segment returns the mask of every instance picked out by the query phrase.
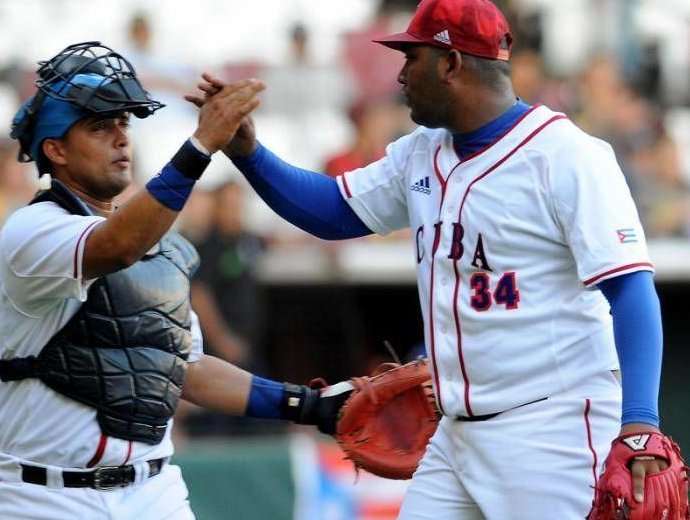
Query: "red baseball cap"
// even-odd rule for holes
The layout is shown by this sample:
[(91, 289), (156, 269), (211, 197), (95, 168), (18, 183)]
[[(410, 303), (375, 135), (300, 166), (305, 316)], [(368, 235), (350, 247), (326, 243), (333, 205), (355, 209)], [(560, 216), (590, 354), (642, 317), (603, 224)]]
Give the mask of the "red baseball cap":
[(373, 40), (373, 41), (397, 50), (402, 50), (410, 44), (425, 44), (445, 48), (453, 48), (472, 56), (508, 61), (513, 40), (507, 21), (497, 6), (488, 0), (421, 0), (406, 31)]

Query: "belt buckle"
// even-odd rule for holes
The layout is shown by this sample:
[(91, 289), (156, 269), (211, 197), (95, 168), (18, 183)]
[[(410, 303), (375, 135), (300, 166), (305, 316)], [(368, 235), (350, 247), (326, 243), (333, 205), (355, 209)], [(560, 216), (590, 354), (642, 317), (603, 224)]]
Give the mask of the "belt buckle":
[(111, 490), (118, 487), (123, 487), (127, 485), (123, 476), (123, 469), (118, 466), (102, 466), (93, 471), (93, 488), (97, 490)]

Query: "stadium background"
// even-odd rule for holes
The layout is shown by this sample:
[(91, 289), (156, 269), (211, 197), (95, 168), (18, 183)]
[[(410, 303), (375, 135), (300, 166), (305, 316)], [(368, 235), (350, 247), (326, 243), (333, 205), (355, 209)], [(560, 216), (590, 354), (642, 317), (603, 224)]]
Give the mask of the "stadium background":
[[(39, 186), (31, 169), (13, 162), (16, 150), (8, 137), (10, 117), (31, 90), (35, 62), (76, 41), (99, 40), (131, 57), (147, 87), (169, 105), (154, 118), (133, 126), (136, 180), (140, 184), (153, 175), (194, 127), (194, 111), (179, 100), (182, 93), (191, 91), (200, 71), (209, 70), (228, 79), (251, 75), (265, 79), (269, 86), (256, 117), (259, 137), (268, 147), (300, 166), (336, 173), (339, 168), (377, 157), (384, 143), (409, 128), (405, 108), (400, 105), (395, 77), (402, 57), (369, 43), (372, 36), (404, 28), (416, 0), (251, 0), (119, 0), (0, 0), (0, 222)], [(683, 0), (507, 0), (499, 3), (507, 11), (517, 38), (513, 66), (518, 93), (529, 102), (543, 102), (566, 113), (591, 132), (610, 141), (616, 149), (647, 230), (664, 316), (666, 348), (661, 406), (664, 429), (690, 451), (690, 416), (688, 412), (690, 253), (690, 4)], [(205, 330), (215, 353), (274, 378), (305, 382), (318, 375), (333, 381), (364, 372), (388, 357), (382, 342), (388, 339), (403, 358), (413, 357), (423, 348), (412, 255), (406, 233), (334, 244), (313, 239), (275, 217), (246, 187), (232, 165), (218, 157), (182, 217), (178, 227), (215, 262), (205, 273), (197, 294), (208, 324), (219, 315), (229, 331)], [(406, 484), (355, 473), (330, 440), (307, 429), (265, 422), (233, 421), (185, 408), (176, 422), (177, 460), (184, 467), (195, 511), (202, 520), (229, 518), (319, 520), (393, 518)], [(226, 219), (224, 250), (208, 246), (221, 231), (215, 219)], [(236, 181), (235, 189), (223, 192), (227, 178)], [(225, 297), (212, 290), (218, 284)]]

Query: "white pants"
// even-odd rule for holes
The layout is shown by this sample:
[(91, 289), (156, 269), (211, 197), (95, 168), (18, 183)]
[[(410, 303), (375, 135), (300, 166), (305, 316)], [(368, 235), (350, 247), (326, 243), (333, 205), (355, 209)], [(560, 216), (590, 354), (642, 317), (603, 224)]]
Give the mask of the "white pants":
[(591, 508), (593, 488), (609, 449), (620, 428), (621, 393), (619, 384), (609, 371), (573, 391), (505, 412), (492, 419), (479, 422), (461, 422), (444, 417), (431, 440), (427, 451), (408, 488), (398, 520), (546, 520), (556, 518), (560, 520), (583, 520)]
[(188, 501), (188, 490), (182, 478), (179, 467), (167, 464), (160, 473), (137, 484), (106, 491), (100, 491), (89, 488), (56, 488), (3, 479), (0, 483), (0, 519), (27, 520), (195, 520)]

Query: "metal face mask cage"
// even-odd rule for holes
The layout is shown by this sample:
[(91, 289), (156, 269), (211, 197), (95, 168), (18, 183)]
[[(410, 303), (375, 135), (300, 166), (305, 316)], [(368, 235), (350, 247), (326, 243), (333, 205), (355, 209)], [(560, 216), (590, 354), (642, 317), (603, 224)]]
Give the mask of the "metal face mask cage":
[[(18, 158), (20, 162), (30, 162), (29, 149), (34, 132), (36, 117), (47, 95), (56, 100), (67, 102), (91, 114), (105, 116), (129, 112), (138, 118), (146, 118), (165, 105), (151, 98), (139, 81), (133, 66), (123, 56), (97, 41), (89, 41), (68, 46), (54, 57), (49, 60), (40, 62), (35, 83), (37, 90), (22, 119), (13, 126), (11, 136), (19, 140), (21, 147)], [(85, 74), (102, 77), (94, 86), (84, 85), (75, 80), (76, 76)]]

